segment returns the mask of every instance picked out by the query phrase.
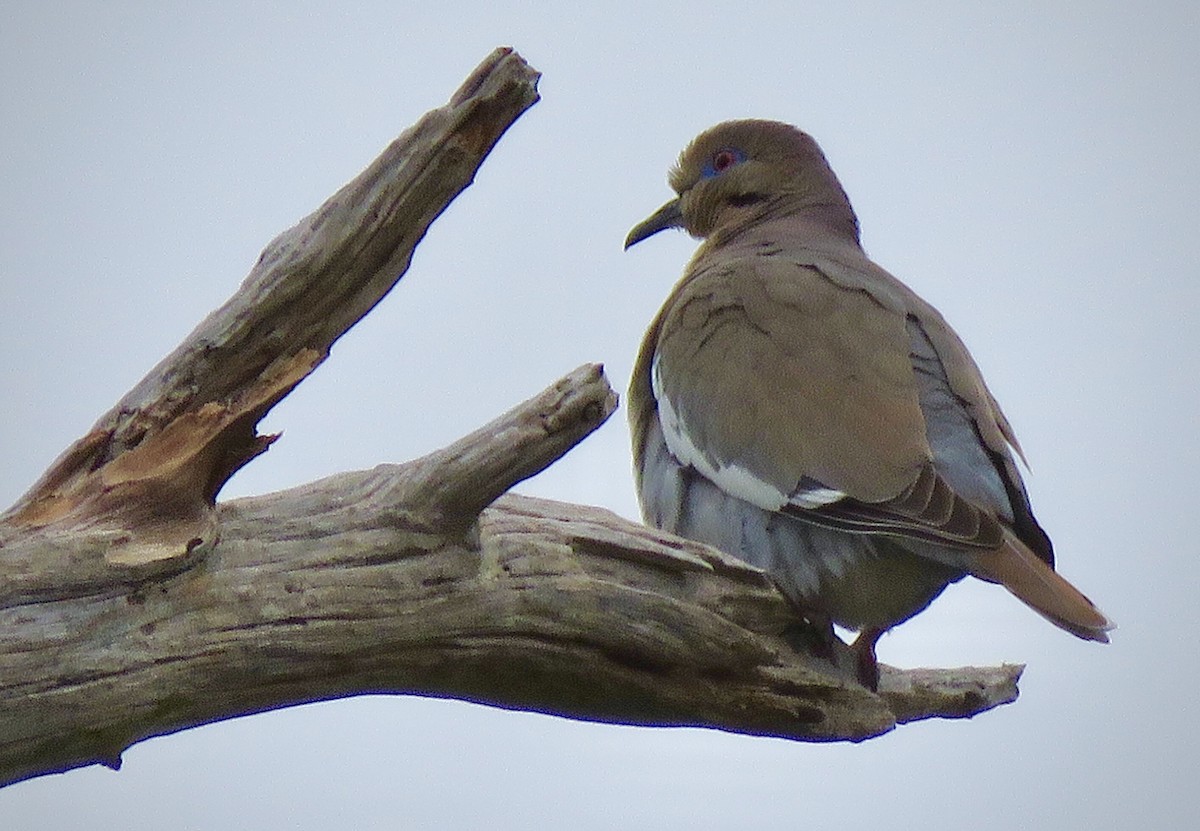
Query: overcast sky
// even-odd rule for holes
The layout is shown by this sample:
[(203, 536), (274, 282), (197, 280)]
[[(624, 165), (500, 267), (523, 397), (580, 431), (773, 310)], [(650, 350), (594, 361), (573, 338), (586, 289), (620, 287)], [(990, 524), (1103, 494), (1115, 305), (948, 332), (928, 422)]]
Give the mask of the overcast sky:
[[(695, 246), (684, 234), (663, 234), (623, 254), (623, 235), (669, 196), (664, 173), (695, 132), (731, 116), (788, 120), (816, 135), (850, 194), (872, 256), (940, 308), (971, 348), (1029, 455), (1034, 508), (1055, 541), (1061, 570), (1120, 624), (1110, 647), (1080, 642), (1055, 629), (1000, 589), (975, 582), (954, 586), (926, 613), (882, 640), (880, 659), (901, 666), (1028, 662), (1020, 702), (971, 721), (914, 723), (863, 745), (809, 745), (696, 730), (619, 728), (412, 697), (357, 698), (235, 720), (135, 745), (120, 772), (90, 767), (0, 790), (0, 827), (18, 829), (737, 828), (1108, 829), (1184, 827), (1200, 811), (1196, 648), (1200, 554), (1193, 529), (1200, 453), (1197, 215), (1200, 180), (1200, 6), (1195, 3), (877, 3), (677, 4), (355, 3), (61, 4), (28, 1), (0, 5), (0, 402), (4, 401), (0, 502), (10, 505), (52, 460), (239, 285), (265, 243), (320, 204), (426, 110), (440, 105), (495, 45), (513, 45), (543, 74), (542, 99), (502, 140), (472, 186), (434, 225), (402, 283), (261, 426), (285, 436), (230, 483), (223, 498), (277, 490), (334, 472), (416, 457), (452, 441), (586, 361), (601, 361), (623, 391), (641, 335)], [(565, 459), (518, 490), (637, 514), (623, 410)]]

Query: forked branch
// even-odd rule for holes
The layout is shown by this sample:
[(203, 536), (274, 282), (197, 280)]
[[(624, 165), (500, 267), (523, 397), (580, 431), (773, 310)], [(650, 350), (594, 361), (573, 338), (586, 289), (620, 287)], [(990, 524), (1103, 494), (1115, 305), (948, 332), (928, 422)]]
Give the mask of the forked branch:
[(314, 700), (380, 692), (446, 696), (593, 720), (652, 725), (691, 725), (806, 740), (862, 740), (917, 718), (967, 716), (1014, 699), (1020, 667), (904, 672), (885, 668), (879, 695), (867, 691), (797, 645), (794, 614), (762, 573), (712, 549), (652, 531), (599, 509), (504, 495), (514, 484), (548, 466), (606, 420), (618, 403), (599, 365), (586, 365), (452, 446), (410, 463), (339, 475), (285, 492), (218, 504), (215, 497), (231, 475), (275, 440), (255, 432), (260, 419), (328, 356), (331, 344), (372, 308), (401, 277), (429, 224), (464, 187), (508, 126), (537, 100), (537, 73), (509, 49), (490, 55), (445, 106), (426, 115), (320, 209), (269, 244), (241, 288), (71, 447), (0, 520), (0, 784), (96, 762), (115, 766), (130, 743), (200, 724)]

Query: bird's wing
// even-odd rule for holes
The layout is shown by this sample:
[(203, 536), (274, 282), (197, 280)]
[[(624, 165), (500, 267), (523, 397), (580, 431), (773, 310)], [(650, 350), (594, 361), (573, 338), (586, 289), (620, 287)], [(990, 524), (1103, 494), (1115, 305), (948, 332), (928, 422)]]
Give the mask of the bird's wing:
[[(927, 304), (905, 305), (903, 293), (833, 280), (821, 268), (776, 257), (705, 263), (700, 259), (672, 294), (644, 343), (631, 396), (631, 418), (639, 453), (650, 417), (658, 419), (670, 453), (726, 492), (755, 505), (847, 531), (912, 539), (925, 554), (1004, 586), (1041, 615), (1078, 637), (1105, 642), (1113, 624), (1087, 598), (1053, 570), (1047, 540), (1033, 519), (1007, 447), (1016, 443), (967, 352), (943, 320), (924, 314)], [(1038, 548), (1021, 523), (1029, 523), (1047, 544), (1044, 552)]]
[(821, 269), (775, 256), (697, 262), (691, 275), (680, 284), (664, 308), (648, 370), (662, 430), (672, 454), (729, 493), (765, 509), (800, 514), (807, 520), (863, 533), (882, 533), (970, 548), (999, 546), (1003, 531), (992, 510), (959, 496), (936, 470), (915, 372), (906, 312), (865, 289), (835, 282)]

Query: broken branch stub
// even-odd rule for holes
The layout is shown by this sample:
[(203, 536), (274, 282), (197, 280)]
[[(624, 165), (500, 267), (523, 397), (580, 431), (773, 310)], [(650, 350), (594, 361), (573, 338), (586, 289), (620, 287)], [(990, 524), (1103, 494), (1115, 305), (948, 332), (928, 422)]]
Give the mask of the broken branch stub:
[(130, 540), (109, 552), (113, 561), (131, 563), (184, 555), (212, 530), (210, 516), (217, 492), (238, 469), (268, 448), (275, 437), (256, 434), (256, 423), (328, 356), (331, 345), (384, 297), (407, 270), (413, 252), (432, 222), (473, 179), (476, 171), (505, 130), (536, 101), (539, 74), (510, 49), (497, 49), (478, 67), (444, 107), (430, 112), (394, 141), (369, 167), (309, 216), (270, 243), (236, 294), (207, 318), (83, 437), (62, 455), (43, 476), (0, 520), (19, 528), (124, 529)]

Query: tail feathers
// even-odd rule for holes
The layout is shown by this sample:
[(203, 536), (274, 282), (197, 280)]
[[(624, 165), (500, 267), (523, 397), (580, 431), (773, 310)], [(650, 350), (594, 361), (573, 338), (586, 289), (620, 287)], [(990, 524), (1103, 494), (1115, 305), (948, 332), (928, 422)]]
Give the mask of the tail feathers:
[(1007, 531), (1004, 544), (1000, 548), (978, 553), (973, 557), (970, 568), (971, 572), (982, 579), (1002, 584), (1016, 597), (1060, 628), (1082, 639), (1107, 643), (1109, 639), (1107, 632), (1115, 628), (1115, 624), (1086, 597)]

